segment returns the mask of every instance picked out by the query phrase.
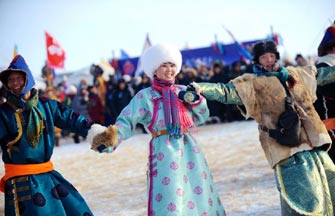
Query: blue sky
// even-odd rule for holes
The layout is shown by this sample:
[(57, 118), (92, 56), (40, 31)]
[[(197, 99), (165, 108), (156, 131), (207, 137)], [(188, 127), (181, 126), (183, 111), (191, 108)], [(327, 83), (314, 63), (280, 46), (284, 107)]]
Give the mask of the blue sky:
[(97, 63), (102, 59), (109, 60), (114, 53), (116, 57), (120, 56), (120, 49), (125, 50), (132, 58), (141, 54), (147, 32), (153, 44), (161, 42), (172, 42), (182, 50), (186, 45), (192, 48), (208, 46), (215, 40), (215, 34), (219, 42), (232, 43), (231, 37), (222, 29), (222, 24), (231, 31), (239, 41), (244, 41), (263, 38), (269, 34), (272, 25), (274, 31), (280, 33), (284, 41), (283, 51), (293, 58), (298, 53), (305, 55), (314, 55), (325, 30), (335, 18), (335, 0), (282, 0), (278, 1), (264, 0), (170, 0), (166, 1), (154, 0), (131, 1), (127, 0), (71, 0), (57, 0), (53, 1), (37, 0), (0, 0), (0, 67), (8, 66), (13, 54), (14, 45), (18, 45), (18, 50), (25, 58), (34, 74), (39, 75), (46, 58), (45, 38), (44, 31), (49, 32), (62, 46), (66, 52), (65, 70), (78, 70), (93, 63)]

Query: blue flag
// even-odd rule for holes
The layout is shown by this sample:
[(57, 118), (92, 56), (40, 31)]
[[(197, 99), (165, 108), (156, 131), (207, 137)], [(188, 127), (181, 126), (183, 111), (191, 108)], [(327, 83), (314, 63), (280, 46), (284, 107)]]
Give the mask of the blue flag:
[(127, 55), (127, 51), (126, 53), (123, 49), (120, 49), (120, 53), (121, 55), (120, 59), (129, 59), (130, 58), (128, 54)]
[(247, 60), (252, 60), (253, 56), (251, 54), (242, 44), (238, 42), (234, 35), (227, 29), (223, 26), (223, 27), (228, 33), (232, 38), (234, 41), (234, 43), (240, 54), (244, 58)]

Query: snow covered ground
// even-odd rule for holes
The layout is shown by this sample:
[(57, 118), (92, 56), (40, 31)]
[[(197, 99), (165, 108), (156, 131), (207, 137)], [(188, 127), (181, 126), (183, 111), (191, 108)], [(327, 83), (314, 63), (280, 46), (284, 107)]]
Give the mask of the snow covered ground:
[[(150, 135), (137, 133), (135, 136), (123, 142), (117, 151), (111, 154), (99, 154), (90, 150), (89, 144), (85, 142), (74, 144), (70, 138), (61, 140), (61, 146), (55, 149), (52, 160), (56, 169), (79, 190), (96, 216), (141, 216), (146, 215), (146, 172), (148, 143), (150, 139)], [(242, 121), (229, 123), (207, 125), (199, 127), (194, 136), (201, 145), (212, 173), (222, 201), (229, 216), (280, 216), (280, 209), (279, 196), (276, 186), (273, 172), (266, 160), (258, 139), (257, 124), (253, 121)], [(0, 195), (0, 215), (3, 215), (4, 207), (4, 197)], [(2, 163), (0, 169), (0, 176), (4, 172)]]

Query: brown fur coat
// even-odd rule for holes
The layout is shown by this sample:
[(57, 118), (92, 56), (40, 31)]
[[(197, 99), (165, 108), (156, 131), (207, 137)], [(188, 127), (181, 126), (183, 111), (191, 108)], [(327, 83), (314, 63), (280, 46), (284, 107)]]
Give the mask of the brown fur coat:
[[(290, 67), (286, 67), (290, 74), (297, 81), (293, 88), (289, 89), (294, 100), (294, 104), (298, 111), (301, 121), (300, 146), (292, 148), (278, 144), (275, 140), (268, 136), (268, 133), (259, 129), (259, 138), (263, 149), (269, 163), (272, 167), (279, 162), (287, 158), (296, 153), (304, 150), (308, 150), (331, 143), (330, 138), (325, 127), (314, 108), (313, 104), (316, 99), (316, 81), (315, 77), (317, 69), (313, 66), (303, 67), (304, 68)], [(237, 78), (232, 81), (242, 101), (246, 108), (245, 116), (254, 118), (258, 124), (263, 125), (274, 130), (279, 116), (285, 109), (284, 101), (286, 96), (285, 89), (276, 77), (257, 76), (254, 74), (246, 74)]]

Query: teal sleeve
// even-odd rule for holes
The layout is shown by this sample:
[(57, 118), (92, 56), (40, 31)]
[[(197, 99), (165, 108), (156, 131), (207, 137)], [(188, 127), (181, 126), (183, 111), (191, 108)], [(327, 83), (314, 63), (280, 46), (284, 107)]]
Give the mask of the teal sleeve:
[(230, 82), (226, 84), (220, 83), (208, 83), (202, 82), (204, 83), (198, 83), (200, 86), (200, 91), (203, 96), (208, 100), (215, 100), (225, 104), (232, 104), (243, 105), (242, 101), (238, 95), (234, 85)]
[(209, 116), (209, 110), (208, 108), (206, 99), (202, 96), (200, 96), (200, 100), (192, 104), (189, 104), (189, 110), (193, 120), (196, 126), (198, 126), (205, 123)]
[(335, 82), (335, 66), (330, 66), (332, 67), (322, 67), (317, 69), (317, 85), (319, 86), (323, 86), (329, 84), (334, 84)]

